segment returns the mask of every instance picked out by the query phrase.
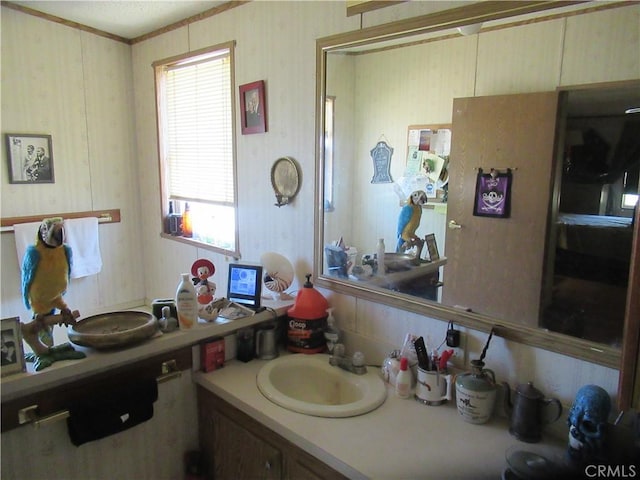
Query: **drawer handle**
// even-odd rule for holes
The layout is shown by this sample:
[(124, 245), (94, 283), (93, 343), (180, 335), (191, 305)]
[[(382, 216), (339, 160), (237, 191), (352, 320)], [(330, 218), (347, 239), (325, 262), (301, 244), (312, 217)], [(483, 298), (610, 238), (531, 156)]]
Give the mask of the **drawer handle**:
[[(62, 410), (40, 418), (38, 411), (39, 405), (35, 404), (18, 410), (18, 421), (20, 425), (31, 424), (36, 428), (68, 418), (70, 414), (69, 410)], [(178, 368), (176, 360), (174, 359), (163, 362), (161, 366), (161, 375), (156, 378), (157, 383), (160, 384), (175, 378), (181, 377), (182, 373)]]
[(68, 418), (70, 414), (68, 410), (63, 410), (40, 418), (37, 411), (38, 409), (38, 405), (32, 405), (19, 410), (18, 415), (20, 425), (30, 423), (36, 428)]
[(181, 377), (182, 373), (178, 368), (176, 360), (174, 359), (163, 362), (161, 366), (161, 375), (156, 379), (158, 384), (163, 383), (172, 379), (175, 378)]

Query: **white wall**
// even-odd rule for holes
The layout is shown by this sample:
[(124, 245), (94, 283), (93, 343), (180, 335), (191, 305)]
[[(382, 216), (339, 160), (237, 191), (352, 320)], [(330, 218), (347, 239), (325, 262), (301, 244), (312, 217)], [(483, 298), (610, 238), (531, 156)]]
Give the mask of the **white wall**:
[[(98, 226), (103, 268), (99, 275), (72, 280), (65, 298), (70, 307), (87, 316), (101, 310), (140, 305), (144, 297), (138, 181), (138, 168), (135, 158), (136, 143), (132, 107), (134, 103), (130, 46), (5, 8), (2, 8), (2, 133), (51, 134), (55, 184), (9, 184), (4, 144), (2, 150), (0, 177), (2, 188), (1, 217), (36, 215), (118, 208), (121, 212), (121, 222)], [(1, 317), (19, 316), (26, 322), (31, 314), (23, 306), (20, 288), (20, 270), (13, 233), (1, 233)]]
[[(193, 261), (203, 256), (212, 260), (218, 269), (214, 280), (224, 292), (227, 257), (161, 238), (157, 146), (152, 61), (235, 39), (236, 43), (236, 85), (265, 79), (269, 132), (237, 137), (240, 247), (244, 260), (258, 260), (264, 251), (284, 253), (294, 264), (299, 286), (313, 265), (314, 160), (315, 148), (315, 38), (360, 28), (360, 17), (345, 17), (344, 2), (251, 2), (250, 3), (130, 47), (7, 9), (2, 10), (2, 132), (49, 133), (53, 135), (56, 179), (55, 185), (9, 185), (6, 173), (6, 153), (2, 148), (2, 217), (120, 207), (123, 222), (99, 227), (104, 267), (100, 275), (72, 282), (66, 300), (85, 315), (95, 310), (112, 309), (173, 295), (180, 273), (189, 270)], [(494, 337), (486, 360), (499, 379), (511, 382), (533, 380), (540, 389), (570, 405), (576, 390), (585, 383), (599, 383), (615, 397), (618, 371)], [(358, 338), (388, 346), (398, 346), (407, 332), (441, 338), (446, 330), (446, 323), (369, 302), (325, 292), (335, 311), (339, 326)], [(621, 57), (623, 51), (637, 52), (639, 5), (590, 15), (590, 31), (585, 33), (575, 20), (567, 20), (567, 39), (575, 38), (576, 55), (570, 56), (577, 65), (601, 59), (604, 66), (627, 64), (630, 78), (640, 78), (637, 63)], [(12, 234), (1, 234), (2, 276), (1, 299), (2, 317), (20, 315), (24, 321), (30, 314), (22, 307), (19, 291), (20, 278)], [(291, 205), (277, 209), (268, 174), (274, 161), (285, 154), (298, 160), (302, 170), (302, 190)], [(49, 465), (68, 461), (66, 453), (53, 447), (27, 456), (27, 445), (37, 444), (39, 436), (18, 431), (3, 435), (3, 479), (5, 475), (5, 443), (21, 442), (24, 458), (11, 458), (12, 469), (22, 462), (28, 474), (29, 462), (42, 461)], [(426, 12), (433, 2), (413, 2), (389, 7), (364, 16), (364, 25), (378, 24)], [(574, 77), (569, 66), (562, 69), (562, 84), (601, 81), (601, 68), (593, 68), (588, 78)], [(486, 339), (485, 334), (468, 331), (469, 349), (478, 354)], [(503, 93), (508, 87), (486, 77), (482, 94)], [(154, 451), (168, 439), (149, 433), (146, 447)], [(193, 431), (172, 447), (179, 451), (193, 441)], [(174, 408), (174, 413), (185, 411), (185, 425), (193, 420), (193, 409)], [(103, 458), (99, 448), (86, 455), (99, 463)], [(143, 448), (139, 440), (123, 440), (128, 448)], [(598, 31), (581, 51), (577, 42)], [(613, 48), (605, 32), (619, 32)], [(178, 478), (172, 472), (158, 473), (154, 478)], [(120, 478), (134, 477), (136, 471), (132, 465)], [(540, 89), (535, 79), (530, 89)], [(47, 441), (56, 443), (55, 435)]]

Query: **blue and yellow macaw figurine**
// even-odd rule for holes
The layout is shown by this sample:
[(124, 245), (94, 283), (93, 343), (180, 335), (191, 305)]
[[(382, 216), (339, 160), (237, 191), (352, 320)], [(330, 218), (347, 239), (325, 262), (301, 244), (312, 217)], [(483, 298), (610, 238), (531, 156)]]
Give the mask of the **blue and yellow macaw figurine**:
[[(30, 345), (34, 353), (26, 355), (27, 361), (33, 361), (36, 371), (46, 367), (58, 360), (84, 358), (85, 354), (74, 350), (69, 343), (53, 348), (52, 326), (56, 324), (75, 325), (75, 319), (79, 314), (70, 310), (62, 297), (67, 289), (72, 261), (72, 252), (70, 247), (64, 243), (65, 237), (63, 219), (58, 217), (44, 219), (39, 227), (35, 244), (28, 247), (25, 253), (22, 264), (22, 293), (25, 306), (33, 311), (33, 321), (20, 325), (24, 340)], [(56, 308), (60, 310), (60, 315), (54, 315)]]
[(421, 190), (415, 190), (409, 197), (406, 204), (402, 208), (398, 219), (396, 252), (401, 253), (411, 248), (415, 245), (419, 245), (418, 258), (420, 255), (425, 241), (416, 236), (415, 232), (419, 228), (422, 212), (422, 207), (427, 201), (427, 197), (425, 192)]

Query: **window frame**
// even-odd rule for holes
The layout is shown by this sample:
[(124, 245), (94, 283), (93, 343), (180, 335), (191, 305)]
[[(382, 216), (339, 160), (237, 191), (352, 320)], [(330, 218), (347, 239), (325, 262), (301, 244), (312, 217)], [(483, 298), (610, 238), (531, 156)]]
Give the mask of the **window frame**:
[[(155, 61), (152, 65), (154, 80), (157, 144), (158, 167), (159, 172), (160, 218), (160, 233), (161, 238), (172, 240), (217, 252), (238, 259), (240, 258), (239, 237), (237, 161), (237, 141), (235, 85), (235, 41), (229, 41), (189, 52)], [(178, 64), (182, 62), (219, 51), (225, 49), (229, 50), (230, 68), (231, 121), (233, 184), (233, 207), (235, 215), (234, 236), (234, 249), (230, 250), (192, 238), (172, 235), (165, 231), (166, 220), (169, 214), (169, 196), (168, 192), (169, 186), (167, 163), (164, 153), (163, 139), (164, 113), (160, 103), (163, 97), (161, 92), (163, 72), (164, 67)]]

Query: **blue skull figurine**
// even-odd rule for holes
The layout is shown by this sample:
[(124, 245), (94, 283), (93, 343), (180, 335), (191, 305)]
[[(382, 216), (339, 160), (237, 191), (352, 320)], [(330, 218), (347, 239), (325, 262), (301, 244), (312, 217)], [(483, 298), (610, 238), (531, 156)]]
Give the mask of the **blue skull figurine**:
[(569, 456), (574, 462), (583, 463), (603, 460), (604, 454), (604, 440), (608, 418), (611, 408), (611, 400), (607, 392), (602, 388), (596, 385), (585, 385), (579, 389), (572, 407), (569, 413), (567, 422), (570, 428), (569, 433)]

